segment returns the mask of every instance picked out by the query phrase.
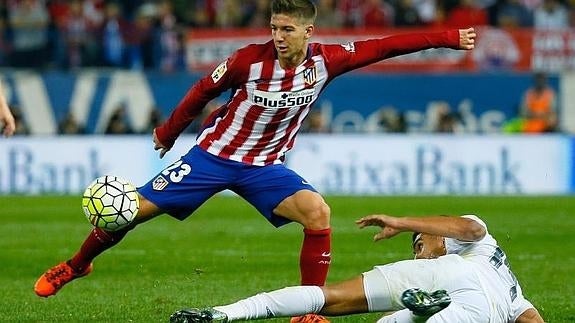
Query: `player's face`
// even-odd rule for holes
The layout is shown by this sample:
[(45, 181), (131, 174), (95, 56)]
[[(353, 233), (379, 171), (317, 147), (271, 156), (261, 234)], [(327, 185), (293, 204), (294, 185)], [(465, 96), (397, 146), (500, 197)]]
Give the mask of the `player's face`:
[(425, 234), (421, 234), (421, 237), (414, 243), (413, 247), (413, 251), (416, 259), (433, 259), (446, 254), (446, 250), (444, 241), (443, 237), (433, 235)]
[(307, 43), (312, 34), (314, 28), (313, 25), (303, 23), (301, 19), (283, 14), (273, 14), (270, 23), (273, 39), (280, 63), (283, 68), (292, 68), (297, 66), (303, 62), (307, 53)]

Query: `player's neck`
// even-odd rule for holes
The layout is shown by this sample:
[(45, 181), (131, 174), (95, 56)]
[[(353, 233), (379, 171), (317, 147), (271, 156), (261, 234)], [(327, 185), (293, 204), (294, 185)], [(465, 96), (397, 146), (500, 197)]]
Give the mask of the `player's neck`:
[(306, 58), (307, 54), (307, 46), (306, 46), (303, 51), (291, 57), (287, 58), (280, 58), (279, 60), (280, 66), (284, 69), (291, 69), (295, 68), (304, 62)]

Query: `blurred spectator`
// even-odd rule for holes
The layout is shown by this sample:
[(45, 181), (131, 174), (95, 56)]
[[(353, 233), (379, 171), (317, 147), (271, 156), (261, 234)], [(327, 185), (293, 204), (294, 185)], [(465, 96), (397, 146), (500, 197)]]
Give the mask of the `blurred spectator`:
[(65, 46), (66, 58), (65, 66), (72, 68), (94, 65), (98, 54), (96, 39), (92, 36), (99, 26), (87, 18), (84, 12), (84, 8), (83, 3), (79, 0), (73, 0), (69, 2), (69, 11), (65, 18), (63, 18), (59, 30)]
[(218, 27), (225, 28), (230, 28), (234, 27), (241, 26), (244, 19), (243, 15), (242, 4), (240, 1), (234, 0), (220, 0), (218, 8), (216, 12), (216, 23)]
[(204, 126), (206, 122), (211, 123), (216, 116), (215, 113), (221, 107), (223, 103), (218, 100), (219, 99), (214, 99), (208, 103), (199, 116), (193, 120), (186, 130), (187, 133), (198, 134)]
[(8, 36), (9, 33), (7, 28), (6, 21), (4, 17), (0, 16), (0, 66), (5, 66), (9, 65), (9, 61), (12, 50), (12, 45)]
[(154, 25), (157, 14), (157, 8), (155, 4), (151, 3), (146, 3), (137, 9), (133, 22), (128, 24), (128, 26), (124, 40), (126, 47), (126, 57), (127, 59), (125, 67), (130, 69), (137, 70), (154, 67)]
[(363, 26), (363, 0), (338, 0), (338, 9), (341, 13), (343, 21), (343, 27), (352, 27)]
[[(0, 0), (0, 66), (23, 67), (38, 67), (51, 66), (66, 68), (70, 67), (103, 66), (136, 69), (153, 69), (167, 72), (184, 70), (185, 64), (185, 37), (189, 28), (269, 28), (269, 0), (132, 0), (128, 1), (112, 0)], [(318, 10), (316, 25), (323, 28), (420, 27), (448, 27), (459, 28), (491, 25), (504, 28), (533, 27), (540, 29), (552, 29), (569, 28), (570, 24), (575, 26), (575, 0), (314, 0)]]
[(159, 69), (164, 72), (172, 72), (184, 69), (183, 46), (179, 32), (176, 17), (173, 11), (173, 6), (171, 2), (165, 0), (158, 3), (158, 10), (156, 32), (156, 48), (159, 48)]
[(174, 7), (176, 8), (175, 12), (183, 13), (183, 19), (187, 26), (203, 28), (214, 27), (216, 23), (216, 8), (217, 10), (216, 1), (218, 0), (198, 0), (194, 1), (184, 0), (174, 0)]
[(243, 18), (239, 26), (242, 27), (261, 28), (265, 28), (269, 27), (270, 19), (270, 0), (252, 0), (250, 1), (246, 1), (243, 3), (242, 14)]
[(427, 25), (431, 25), (436, 24), (438, 20), (443, 20), (443, 17), (438, 17), (443, 14), (439, 5), (439, 1), (435, 0), (412, 0), (413, 4), (417, 11), (420, 19), (423, 24)]
[(374, 27), (393, 26), (394, 20), (394, 12), (393, 7), (383, 0), (365, 0), (365, 1), (362, 7), (362, 14), (361, 18), (363, 22), (363, 27)]
[(101, 34), (101, 40), (103, 63), (108, 66), (117, 67), (121, 67), (125, 65), (125, 51), (126, 45), (124, 41), (124, 38), (128, 28), (129, 28), (128, 21), (123, 18), (122, 14), (122, 10), (119, 4), (115, 2), (110, 2), (106, 4), (104, 20), (100, 34)]
[(556, 95), (555, 91), (547, 82), (547, 75), (544, 73), (534, 73), (534, 85), (525, 91), (521, 104), (520, 113), (523, 120), (523, 132), (532, 133), (552, 132), (557, 130), (557, 118)]
[(395, 9), (395, 17), (394, 22), (395, 26), (399, 27), (410, 26), (416, 26), (422, 24), (422, 20), (416, 7), (413, 0), (398, 0)]
[(100, 26), (103, 22), (104, 16), (105, 0), (82, 0), (81, 2), (83, 7), (82, 10), (84, 16), (90, 26)]
[(381, 131), (389, 133), (403, 133), (407, 131), (406, 126), (405, 119), (402, 113), (398, 111), (393, 107), (384, 107), (379, 110), (379, 115), (378, 126)]
[(435, 131), (437, 133), (456, 133), (460, 132), (460, 116), (456, 113), (451, 112), (447, 112), (439, 116), (437, 127)]
[(142, 129), (141, 133), (146, 134), (151, 134), (155, 128), (159, 126), (162, 122), (163, 120), (162, 116), (161, 111), (158, 107), (153, 107), (149, 114), (147, 123), (145, 128), (143, 129)]
[(48, 50), (52, 65), (59, 67), (66, 67), (68, 59), (66, 49), (65, 40), (63, 39), (62, 30), (65, 29), (66, 22), (70, 11), (70, 4), (68, 0), (51, 0), (47, 2), (47, 8), (50, 18), (50, 23), (48, 28), (49, 40)]
[(304, 121), (304, 123), (302, 126), (302, 132), (309, 133), (330, 133), (331, 130), (324, 117), (322, 112), (318, 111), (312, 110)]
[(533, 26), (533, 12), (522, 3), (521, 0), (503, 0), (500, 5), (497, 11), (497, 26), (503, 28), (524, 28)]
[(83, 134), (85, 133), (84, 129), (76, 119), (72, 113), (68, 112), (62, 120), (60, 121), (59, 126), (59, 133), (62, 134)]
[(533, 13), (519, 0), (503, 0), (498, 4), (496, 13), (495, 22), (498, 27), (505, 28), (518, 28), (533, 27)]
[(488, 17), (487, 10), (476, 5), (473, 0), (459, 0), (458, 4), (449, 11), (447, 12), (446, 16), (445, 25), (452, 28), (466, 28), (470, 26), (476, 27), (488, 25), (489, 23)]
[(463, 132), (463, 127), (461, 123), (461, 118), (459, 114), (455, 112), (451, 111), (451, 108), (447, 102), (436, 102), (432, 107), (429, 123), (432, 132), (437, 133), (458, 133)]
[(13, 115), (15, 122), (15, 130), (14, 135), (29, 135), (30, 131), (28, 126), (19, 107), (17, 106), (10, 106), (10, 109)]
[(535, 9), (534, 16), (534, 28), (539, 29), (565, 29), (569, 27), (569, 15), (567, 10), (565, 6), (557, 0), (544, 0), (542, 4)]
[(337, 8), (337, 0), (319, 0), (317, 3), (317, 17), (315, 23), (316, 26), (327, 29), (334, 28), (340, 28), (343, 24), (343, 18), (340, 12)]
[(47, 63), (48, 35), (49, 14), (44, 3), (38, 0), (21, 0), (8, 3), (8, 11), (9, 25), (11, 28), (13, 40), (13, 50), (10, 61), (12, 67), (43, 67)]
[(105, 130), (105, 134), (133, 134), (134, 132), (127, 118), (126, 109), (125, 105), (120, 104), (113, 112), (108, 122), (107, 126)]

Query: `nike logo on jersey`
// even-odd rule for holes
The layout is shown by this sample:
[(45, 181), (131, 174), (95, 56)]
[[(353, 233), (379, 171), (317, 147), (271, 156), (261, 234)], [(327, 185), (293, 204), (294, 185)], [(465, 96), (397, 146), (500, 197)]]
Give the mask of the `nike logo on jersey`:
[(321, 256), (326, 257), (330, 257), (331, 256), (331, 252), (323, 252), (321, 255)]

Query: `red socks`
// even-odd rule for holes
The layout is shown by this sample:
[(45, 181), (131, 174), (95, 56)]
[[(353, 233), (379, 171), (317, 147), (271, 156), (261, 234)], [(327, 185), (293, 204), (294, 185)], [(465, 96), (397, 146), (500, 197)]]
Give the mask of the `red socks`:
[(304, 238), (300, 256), (301, 285), (310, 285), (321, 286), (325, 285), (331, 260), (331, 229), (316, 230), (304, 229)]
[[(316, 230), (304, 229), (304, 238), (300, 256), (301, 285), (309, 285), (322, 286), (325, 284), (331, 260), (331, 229)], [(123, 230), (112, 232), (94, 228), (90, 233), (82, 245), (78, 253), (69, 261), (69, 265), (77, 272), (82, 272), (88, 267), (95, 257), (120, 242), (129, 230)]]
[(94, 228), (84, 242), (79, 251), (68, 263), (77, 272), (83, 272), (90, 264), (94, 258), (106, 250), (120, 242), (129, 230), (109, 231), (105, 231), (99, 228)]

